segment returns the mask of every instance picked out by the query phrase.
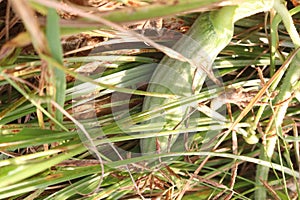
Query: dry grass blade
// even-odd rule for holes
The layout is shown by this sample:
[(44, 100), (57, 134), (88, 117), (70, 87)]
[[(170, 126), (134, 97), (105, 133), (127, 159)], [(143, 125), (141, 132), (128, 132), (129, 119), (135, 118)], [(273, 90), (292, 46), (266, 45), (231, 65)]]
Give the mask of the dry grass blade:
[(284, 72), (293, 59), (297, 54), (299, 52), (300, 48), (299, 48), (295, 50), (283, 64), (270, 79), (262, 88), (256, 95), (249, 103), (246, 107), (235, 120), (229, 129), (224, 133), (222, 137), (215, 146), (214, 149), (215, 150), (224, 140), (230, 133), (230, 132), (234, 130), (235, 126), (244, 118), (253, 107), (263, 96), (267, 91), (268, 89), (272, 84), (278, 77), (282, 72), (283, 70)]
[[(201, 199), (294, 199), (299, 196), (299, 139), (297, 127), (299, 123), (299, 80), (292, 81), (291, 96), (279, 98), (284, 87), (285, 78), (297, 67), (299, 48), (292, 52), (295, 48), (283, 25), (277, 28), (279, 45), (273, 44), (268, 38), (268, 31), (275, 32), (263, 14), (256, 14), (233, 24), (235, 36), (214, 61), (214, 70), (218, 71), (218, 79), (224, 81), (225, 87), (218, 87), (210, 80), (204, 85), (198, 93), (182, 97), (180, 92), (170, 94), (164, 91), (152, 92), (145, 89), (151, 82), (151, 74), (162, 65), (156, 65), (165, 55), (185, 67), (201, 68), (184, 57), (191, 52), (189, 44), (184, 44), (176, 37), (169, 38), (161, 37), (159, 30), (176, 31), (190, 37), (191, 24), (205, 24), (194, 33), (201, 39), (207, 17), (202, 23), (194, 23), (199, 12), (215, 10), (235, 4), (271, 2), (272, 0), (257, 1), (253, 0), (171, 0), (124, 0), (62, 0), (58, 1), (44, 0), (0, 0), (0, 44), (2, 44), (0, 55), (0, 131), (0, 147), (0, 199), (43, 199), (47, 200), (74, 199), (176, 199), (180, 200)], [(143, 154), (141, 139), (180, 135), (174, 149), (168, 147), (168, 153)], [(187, 105), (198, 106), (169, 130), (161, 130), (164, 121), (146, 123), (155, 117), (159, 118), (169, 111)], [(65, 100), (60, 101), (52, 97), (48, 82), (56, 76), (47, 72), (51, 68), (62, 72), (67, 76), (60, 79), (66, 82), (65, 91), (57, 90)], [(164, 18), (160, 27), (126, 24), (141, 20), (146, 20), (175, 14), (180, 19), (180, 23)], [(271, 161), (262, 157), (270, 134), (277, 136), (277, 141)], [(149, 96), (171, 100), (171, 103), (157, 103), (157, 108), (144, 110), (143, 98)], [(66, 49), (64, 45), (68, 37), (75, 37), (72, 48)], [(270, 45), (281, 55), (270, 58), (268, 52)], [(226, 27), (224, 17), (228, 12), (220, 16), (220, 28)], [(148, 36), (148, 28), (158, 32), (158, 37)], [(170, 85), (181, 84), (177, 76), (170, 80)], [(257, 198), (261, 188), (266, 191), (266, 198)], [(174, 46), (176, 42), (187, 51), (186, 55)], [(51, 112), (53, 108), (62, 115), (61, 121)], [(279, 114), (278, 108), (285, 105), (287, 109), (283, 115)], [(223, 102), (221, 107), (214, 109), (214, 100)], [(299, 30), (298, 15), (293, 17), (295, 27)], [(246, 136), (252, 134), (257, 140), (251, 143)], [(262, 168), (268, 168), (267, 178), (260, 172)], [(214, 38), (211, 34), (206, 40), (209, 47), (213, 46), (209, 38)], [(284, 122), (276, 123), (277, 115), (282, 116)], [(294, 14), (300, 12), (300, 7), (290, 10)], [(93, 119), (85, 113), (96, 111)], [(118, 93), (130, 94), (128, 100)], [(94, 64), (102, 69), (93, 71)], [(176, 52), (162, 45), (172, 46)], [(249, 11), (254, 12), (256, 8), (250, 6)], [(144, 46), (130, 47), (136, 43)], [(179, 142), (183, 149), (177, 149)], [(278, 124), (278, 132), (273, 128)], [(201, 13), (202, 17), (210, 13)], [(176, 23), (175, 28), (169, 24)], [(151, 49), (145, 52), (143, 48)], [(207, 74), (202, 72), (207, 80)], [(83, 109), (73, 109), (78, 106)], [(158, 83), (164, 82), (159, 78)], [(134, 31), (143, 33), (138, 35)]]
[(39, 23), (33, 10), (29, 5), (27, 0), (10, 0), (11, 4), (15, 11), (20, 17), (22, 19), (23, 23), (30, 34), (32, 39), (32, 42), (35, 48), (39, 54), (42, 53), (48, 54), (49, 52), (48, 48), (47, 47), (47, 41), (44, 34), (39, 26)]
[[(230, 188), (231, 192), (225, 197), (225, 200), (230, 200), (232, 197), (234, 193), (234, 191), (233, 191), (236, 181), (236, 180), (238, 173), (238, 162), (236, 161), (235, 160), (231, 170), (231, 175), (232, 173), (230, 184)], [(235, 131), (233, 131), (232, 136), (232, 148), (233, 154), (238, 155), (238, 146), (237, 135)]]
[(280, 200), (281, 199), (276, 192), (266, 181), (262, 180), (261, 181), (262, 183), (267, 189), (270, 193), (274, 199), (275, 200)]
[(51, 104), (54, 106), (59, 110), (66, 116), (76, 124), (78, 128), (82, 131), (90, 143), (89, 148), (93, 153), (95, 153), (97, 159), (98, 159), (100, 166), (101, 170), (101, 176), (98, 184), (94, 191), (93, 191), (89, 194), (92, 194), (98, 192), (101, 186), (102, 180), (103, 182), (104, 172), (105, 174), (103, 160), (100, 154), (97, 149), (96, 145), (94, 144), (93, 139), (92, 139), (87, 131), (84, 126), (73, 117), (58, 104), (54, 101), (52, 99)]
[[(257, 94), (249, 103), (246, 107), (232, 124), (228, 130), (224, 132), (222, 137), (217, 143), (212, 150), (216, 150), (229, 134), (233, 131), (235, 127), (248, 113), (253, 107), (263, 96), (267, 91), (267, 90), (271, 85), (277, 78), (289, 65), (293, 59), (297, 54), (299, 52), (300, 48), (299, 48), (295, 50), (283, 64), (270, 79)], [(204, 160), (195, 171), (194, 173), (195, 175), (199, 174), (199, 173), (207, 162), (211, 156), (207, 156)], [(181, 199), (185, 192), (190, 186), (190, 181), (188, 181), (177, 199)]]
[(161, 51), (170, 57), (180, 61), (189, 63), (192, 67), (196, 69), (200, 69), (207, 74), (210, 79), (218, 85), (221, 86), (220, 82), (211, 71), (204, 67), (201, 63), (197, 64), (193, 61), (187, 58), (181, 54), (168, 47), (161, 45), (146, 37), (133, 31), (128, 30), (117, 24), (107, 20), (99, 16), (88, 13), (76, 8), (68, 6), (68, 7), (62, 5), (56, 2), (51, 1), (47, 0), (41, 1), (43, 0), (31, 0), (40, 4), (51, 7), (56, 9), (60, 9), (64, 11), (72, 13), (76, 13), (78, 15), (92, 20), (97, 21), (105, 25), (115, 29), (121, 32), (126, 33), (135, 37)]

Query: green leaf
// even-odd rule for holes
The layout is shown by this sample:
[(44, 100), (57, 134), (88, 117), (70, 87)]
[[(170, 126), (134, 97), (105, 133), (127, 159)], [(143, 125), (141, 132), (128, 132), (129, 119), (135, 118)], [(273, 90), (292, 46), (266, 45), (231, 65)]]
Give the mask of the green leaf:
[[(49, 8), (48, 11), (46, 30), (46, 37), (47, 37), (51, 55), (58, 63), (63, 64), (63, 52), (60, 40), (60, 34), (59, 17), (57, 13), (54, 8)], [(54, 83), (55, 91), (55, 101), (62, 107), (64, 107), (65, 98), (66, 86), (66, 77), (65, 73), (61, 69), (55, 68), (54, 71), (54, 77), (50, 77)], [(60, 122), (64, 121), (63, 120), (63, 114), (58, 110), (56, 110), (55, 115), (56, 119)], [(51, 66), (49, 67), (53, 67), (55, 66)]]
[(0, 149), (8, 149), (23, 148), (44, 144), (48, 144), (54, 142), (59, 142), (77, 137), (77, 132), (56, 132), (52, 130), (35, 129), (25, 128), (21, 131), (21, 132), (15, 135), (7, 135), (1, 136), (0, 143)]

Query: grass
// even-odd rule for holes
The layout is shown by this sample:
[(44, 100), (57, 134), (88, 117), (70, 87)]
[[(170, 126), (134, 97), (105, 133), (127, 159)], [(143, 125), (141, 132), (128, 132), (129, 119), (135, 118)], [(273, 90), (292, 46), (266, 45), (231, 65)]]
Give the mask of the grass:
[[(189, 28), (199, 13), (217, 8), (221, 3), (217, 1), (178, 1), (176, 6), (152, 1), (106, 1), (122, 7), (108, 12), (85, 12), (86, 8), (94, 11), (95, 7), (74, 6), (70, 4), (66, 7), (55, 1), (2, 1), (0, 5), (14, 8), (1, 15), (0, 26), (8, 31), (1, 37), (0, 75), (0, 199), (184, 199), (299, 199), (299, 137), (298, 133), (299, 113), (299, 82), (298, 57), (299, 37), (295, 31), (299, 30), (298, 19), (299, 6), (288, 11), (283, 3), (276, 5), (276, 11), (288, 17), (282, 19), (273, 9), (268, 13), (261, 13), (237, 21), (232, 41), (218, 56), (214, 63), (214, 72), (223, 83), (224, 88), (214, 86), (209, 80), (199, 94), (177, 99), (168, 104), (158, 105), (156, 109), (142, 111), (144, 95), (165, 98), (174, 98), (169, 94), (147, 92), (147, 85), (164, 52), (170, 56), (179, 56), (164, 46), (172, 47), (182, 32)], [(163, 131), (164, 120), (151, 124), (144, 123), (155, 117), (162, 117), (163, 113), (181, 106), (200, 103), (199, 108), (189, 120), (189, 127)], [(139, 140), (158, 136), (180, 135), (182, 141), (169, 153), (140, 154)], [(139, 20), (164, 16), (164, 24), (174, 24), (164, 32), (153, 32), (136, 35), (144, 29), (129, 30), (123, 27), (143, 26)], [(220, 100), (225, 91), (230, 95), (217, 114), (209, 108), (214, 99)], [(19, 17), (19, 25), (14, 24), (14, 12)], [(194, 136), (188, 141), (183, 138), (188, 134)], [(65, 40), (71, 51), (61, 44)], [(19, 29), (7, 28), (10, 23)], [(175, 14), (180, 18), (166, 17)], [(134, 15), (126, 17), (134, 9)]]

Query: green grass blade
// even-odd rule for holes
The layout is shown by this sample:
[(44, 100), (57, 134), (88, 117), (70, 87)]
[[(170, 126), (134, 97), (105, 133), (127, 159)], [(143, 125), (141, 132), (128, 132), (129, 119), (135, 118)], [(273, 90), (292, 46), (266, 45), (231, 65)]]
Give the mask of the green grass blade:
[[(48, 42), (50, 50), (50, 52), (53, 58), (57, 63), (62, 64), (63, 64), (63, 52), (60, 39), (60, 34), (59, 17), (55, 9), (49, 8), (48, 11), (46, 30), (46, 35)], [(66, 76), (63, 70), (56, 68), (49, 63), (48, 67), (53, 68), (54, 68), (54, 73), (52, 77), (50, 77), (55, 89), (55, 95), (54, 100), (62, 107), (64, 107), (65, 100), (66, 82)], [(55, 113), (55, 118), (56, 118), (58, 122), (62, 123), (63, 119), (63, 115), (60, 111), (56, 110)], [(58, 128), (57, 124), (55, 128)]]

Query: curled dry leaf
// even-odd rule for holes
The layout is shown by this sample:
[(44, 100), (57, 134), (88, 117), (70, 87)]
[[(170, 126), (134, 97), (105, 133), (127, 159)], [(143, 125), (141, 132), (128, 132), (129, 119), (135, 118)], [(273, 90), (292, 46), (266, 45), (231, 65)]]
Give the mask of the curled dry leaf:
[(6, 58), (13, 53), (16, 48), (20, 47), (24, 47), (30, 44), (31, 44), (31, 40), (29, 34), (25, 32), (18, 34), (16, 37), (7, 42), (1, 47), (0, 52), (0, 60), (2, 60)]

